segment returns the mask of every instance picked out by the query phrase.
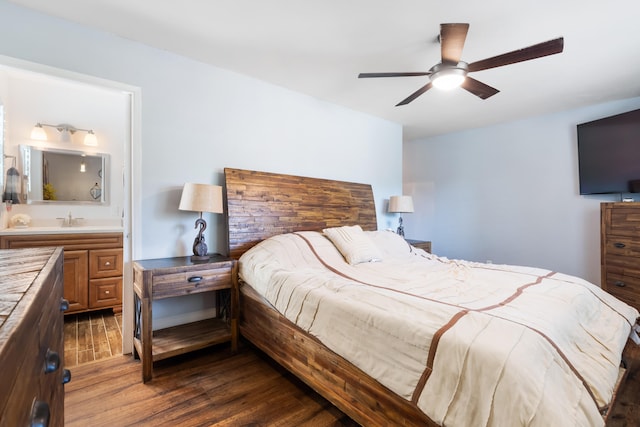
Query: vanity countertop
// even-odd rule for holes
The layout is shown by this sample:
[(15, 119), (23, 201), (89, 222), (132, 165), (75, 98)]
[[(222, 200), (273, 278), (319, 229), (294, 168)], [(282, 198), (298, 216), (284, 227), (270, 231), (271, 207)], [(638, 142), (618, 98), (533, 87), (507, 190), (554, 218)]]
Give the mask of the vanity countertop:
[(20, 228), (8, 228), (0, 230), (0, 235), (20, 235), (43, 234), (68, 234), (91, 233), (123, 232), (123, 226), (103, 225), (97, 226), (87, 225), (85, 226), (73, 226), (69, 227), (55, 226), (40, 226)]

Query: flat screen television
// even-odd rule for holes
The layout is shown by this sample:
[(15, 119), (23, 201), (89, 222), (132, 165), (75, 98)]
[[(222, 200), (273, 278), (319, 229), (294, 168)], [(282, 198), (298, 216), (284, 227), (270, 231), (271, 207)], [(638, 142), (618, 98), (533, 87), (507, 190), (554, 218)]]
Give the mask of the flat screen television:
[(616, 193), (640, 193), (640, 109), (577, 125), (580, 195)]

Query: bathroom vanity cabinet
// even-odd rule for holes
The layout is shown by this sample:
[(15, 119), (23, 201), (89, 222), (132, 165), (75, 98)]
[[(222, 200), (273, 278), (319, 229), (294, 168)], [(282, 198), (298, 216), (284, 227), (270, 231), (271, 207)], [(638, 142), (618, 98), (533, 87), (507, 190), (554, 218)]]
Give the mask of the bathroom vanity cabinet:
[(13, 234), (3, 233), (0, 237), (0, 249), (11, 249), (45, 247), (64, 247), (64, 297), (69, 303), (69, 308), (64, 314), (110, 308), (117, 312), (122, 311), (123, 261), (123, 232), (106, 232), (31, 234), (17, 232)]

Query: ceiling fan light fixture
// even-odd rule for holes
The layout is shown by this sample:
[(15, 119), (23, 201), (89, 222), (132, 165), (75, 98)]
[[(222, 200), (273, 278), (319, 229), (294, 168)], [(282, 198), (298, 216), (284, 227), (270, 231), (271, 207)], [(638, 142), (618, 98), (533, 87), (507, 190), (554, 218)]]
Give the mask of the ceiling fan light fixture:
[(434, 87), (443, 90), (451, 90), (457, 88), (464, 82), (467, 73), (467, 69), (459, 64), (456, 66), (443, 66), (440, 64), (434, 68), (433, 73), (429, 76)]

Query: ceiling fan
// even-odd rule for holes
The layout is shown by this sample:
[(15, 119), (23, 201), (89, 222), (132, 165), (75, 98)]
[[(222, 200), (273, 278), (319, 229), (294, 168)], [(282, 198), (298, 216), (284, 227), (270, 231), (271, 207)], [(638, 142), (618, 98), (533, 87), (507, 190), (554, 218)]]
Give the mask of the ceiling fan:
[(499, 67), (563, 52), (564, 41), (562, 37), (482, 60), (474, 62), (470, 64), (460, 60), (466, 37), (469, 27), (469, 23), (446, 23), (440, 25), (439, 39), (441, 46), (441, 62), (435, 65), (425, 72), (397, 72), (375, 73), (360, 73), (358, 78), (397, 77), (418, 76), (429, 76), (430, 81), (408, 97), (395, 106), (405, 105), (411, 102), (434, 86), (443, 89), (451, 89), (459, 86), (482, 99), (487, 99), (500, 91), (471, 77), (468, 73)]

